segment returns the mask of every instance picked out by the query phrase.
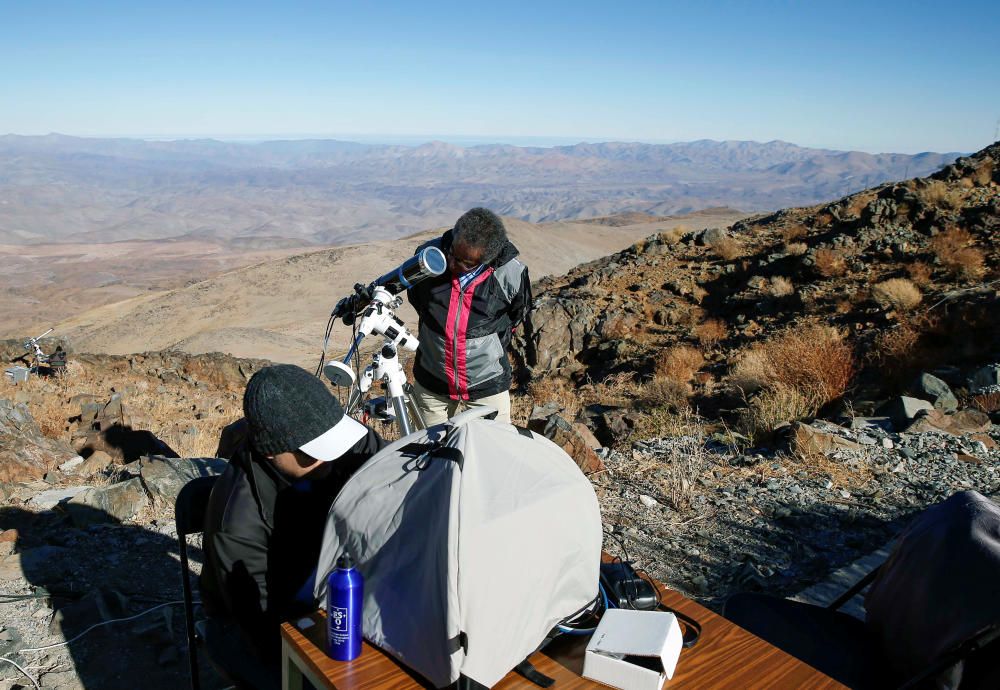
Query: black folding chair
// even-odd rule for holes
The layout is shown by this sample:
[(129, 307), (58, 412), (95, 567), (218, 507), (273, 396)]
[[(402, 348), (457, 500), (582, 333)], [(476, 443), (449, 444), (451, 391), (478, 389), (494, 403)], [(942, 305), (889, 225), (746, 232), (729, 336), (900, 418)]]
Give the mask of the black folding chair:
[(187, 536), (203, 532), (206, 511), (211, 491), (217, 480), (218, 476), (192, 478), (180, 491), (175, 502), (175, 516), (180, 558), (191, 685), (192, 690), (200, 690), (200, 680), (197, 657), (197, 638), (195, 628), (193, 599), (187, 549)]

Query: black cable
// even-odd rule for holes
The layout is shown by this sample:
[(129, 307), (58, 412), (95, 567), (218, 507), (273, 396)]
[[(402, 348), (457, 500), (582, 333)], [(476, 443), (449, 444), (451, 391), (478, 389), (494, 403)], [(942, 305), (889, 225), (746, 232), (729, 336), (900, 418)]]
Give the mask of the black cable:
[[(683, 647), (688, 648), (693, 647), (700, 639), (702, 631), (701, 624), (691, 617), (663, 604), (659, 588), (653, 583), (653, 579), (645, 569), (638, 569), (633, 566), (626, 547), (622, 539), (612, 532), (603, 532), (617, 542), (622, 551), (624, 559), (617, 556), (610, 562), (623, 564), (631, 567), (636, 574), (643, 574), (652, 587), (656, 598), (656, 609), (673, 614), (679, 622), (684, 624), (685, 629)], [(635, 599), (639, 596), (636, 583), (630, 580), (628, 590), (624, 592), (628, 608), (635, 609)]]
[(329, 339), (336, 321), (335, 313), (332, 313), (329, 319), (325, 330), (323, 351), (321, 352), (319, 364), (315, 373), (315, 376), (319, 377), (326, 360), (326, 352), (328, 345)]
[(658, 587), (653, 583), (653, 579), (646, 570), (633, 568), (636, 573), (644, 575), (653, 587), (654, 593), (656, 597), (656, 609), (673, 614), (686, 628), (683, 635), (683, 647), (688, 648), (692, 647), (699, 641), (702, 631), (701, 624), (691, 617), (663, 604), (661, 595)]

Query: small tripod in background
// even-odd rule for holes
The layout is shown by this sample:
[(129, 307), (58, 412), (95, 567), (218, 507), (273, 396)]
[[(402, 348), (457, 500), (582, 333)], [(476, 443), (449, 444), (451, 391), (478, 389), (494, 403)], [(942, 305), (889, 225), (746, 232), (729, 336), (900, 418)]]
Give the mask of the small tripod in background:
[(37, 337), (29, 338), (24, 344), (24, 349), (30, 353), (29, 368), (30, 373), (39, 374), (41, 365), (48, 363), (48, 357), (42, 350), (38, 342), (55, 329), (51, 328)]

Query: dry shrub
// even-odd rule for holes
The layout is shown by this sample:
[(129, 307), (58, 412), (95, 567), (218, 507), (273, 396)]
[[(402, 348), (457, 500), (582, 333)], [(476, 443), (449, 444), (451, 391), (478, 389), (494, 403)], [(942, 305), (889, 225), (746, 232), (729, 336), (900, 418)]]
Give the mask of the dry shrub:
[(687, 407), (687, 402), (692, 390), (689, 384), (667, 376), (655, 376), (651, 381), (641, 386), (637, 392), (640, 405), (656, 408), (667, 408), (671, 410), (679, 410)]
[(586, 391), (581, 391), (581, 405), (596, 403), (621, 407), (627, 407), (633, 405), (637, 399), (641, 399), (641, 386), (636, 380), (634, 372), (622, 371), (608, 376), (599, 383), (589, 385)]
[(654, 363), (655, 377), (661, 377), (671, 379), (678, 382), (685, 383), (689, 382), (704, 363), (704, 357), (696, 348), (686, 345), (675, 345), (661, 352)]
[(706, 346), (713, 345), (723, 339), (727, 336), (727, 328), (724, 321), (718, 319), (712, 318), (697, 326), (694, 330), (694, 334), (701, 345)]
[(686, 304), (682, 309), (678, 319), (678, 324), (693, 328), (704, 321), (705, 310), (699, 306)]
[(784, 297), (794, 294), (795, 291), (794, 286), (789, 279), (781, 276), (773, 276), (769, 281), (766, 291), (769, 296), (777, 298)]
[(531, 382), (528, 388), (528, 393), (534, 405), (541, 405), (552, 403), (557, 405), (569, 416), (575, 416), (581, 407), (579, 394), (575, 386), (565, 378), (553, 375), (547, 375)]
[(954, 275), (967, 279), (975, 279), (981, 277), (985, 272), (985, 259), (981, 251), (974, 246), (975, 238), (966, 230), (957, 226), (948, 229), (931, 239), (930, 246), (932, 251), (943, 266)]
[(872, 289), (872, 297), (883, 309), (893, 309), (899, 311), (908, 311), (914, 308), (921, 302), (922, 296), (920, 291), (910, 280), (903, 278), (894, 278), (876, 284)]
[(970, 400), (971, 405), (982, 412), (989, 414), (1000, 411), (1000, 392), (990, 392), (988, 393), (983, 393), (972, 396)]
[(833, 215), (827, 211), (822, 211), (815, 216), (815, 227), (824, 227), (828, 226), (833, 223), (834, 219)]
[(930, 205), (953, 210), (960, 208), (964, 199), (964, 192), (959, 188), (950, 186), (942, 180), (933, 180), (923, 191), (922, 196), (925, 203)]
[(805, 226), (800, 224), (794, 224), (782, 228), (780, 234), (785, 243), (789, 244), (807, 235), (807, 230)]
[(992, 181), (994, 170), (994, 161), (986, 157), (980, 164), (971, 177), (972, 182), (978, 186), (988, 186)]
[(711, 248), (719, 257), (727, 261), (733, 260), (745, 255), (745, 249), (742, 243), (737, 239), (730, 236), (726, 236), (712, 243)]
[(838, 250), (822, 248), (817, 250), (814, 255), (814, 265), (818, 273), (826, 278), (832, 278), (841, 276), (845, 274), (847, 270), (847, 264), (845, 255)]
[[(704, 433), (704, 421), (693, 412), (687, 405), (675, 410), (668, 406), (646, 408), (642, 410), (643, 414), (638, 418), (630, 436), (630, 441), (661, 437), (702, 437)], [(704, 443), (696, 445), (699, 450), (704, 448)]]
[(857, 194), (847, 199), (843, 204), (845, 213), (850, 216), (859, 216), (862, 210), (877, 197), (875, 193), (869, 191), (865, 191)]
[(696, 302), (701, 303), (709, 294), (707, 290), (703, 287), (699, 285), (695, 285), (692, 289), (691, 294), (692, 297)]
[(932, 284), (932, 280), (933, 268), (928, 264), (921, 261), (917, 261), (907, 266), (906, 269), (911, 281), (918, 286), (926, 288)]
[(811, 324), (800, 327), (793, 327), (745, 352), (728, 378), (729, 383), (743, 391), (744, 396), (778, 386), (793, 388), (808, 400), (815, 411), (844, 394), (856, 371), (854, 354), (850, 346), (835, 328), (818, 324)]
[(675, 244), (681, 240), (685, 234), (689, 233), (689, 227), (682, 225), (681, 225), (665, 230), (659, 233), (660, 240), (665, 244), (670, 245)]
[(892, 376), (896, 372), (904, 372), (909, 370), (917, 357), (921, 336), (920, 331), (912, 321), (904, 321), (893, 328), (879, 333), (867, 358), (888, 376)]
[(768, 437), (779, 424), (796, 421), (815, 415), (817, 409), (812, 399), (797, 388), (779, 383), (761, 391), (747, 401), (747, 406), (740, 411), (738, 419), (738, 430), (749, 438), (753, 444)]
[(637, 324), (635, 318), (627, 315), (619, 315), (607, 317), (600, 327), (600, 332), (602, 337), (609, 340), (627, 340), (635, 334)]
[(804, 254), (808, 251), (808, 245), (800, 242), (787, 243), (785, 247), (785, 253), (792, 256), (800, 256)]
[(762, 346), (757, 346), (746, 351), (739, 357), (727, 379), (729, 384), (743, 392), (744, 396), (750, 395), (766, 387), (771, 382), (771, 363)]

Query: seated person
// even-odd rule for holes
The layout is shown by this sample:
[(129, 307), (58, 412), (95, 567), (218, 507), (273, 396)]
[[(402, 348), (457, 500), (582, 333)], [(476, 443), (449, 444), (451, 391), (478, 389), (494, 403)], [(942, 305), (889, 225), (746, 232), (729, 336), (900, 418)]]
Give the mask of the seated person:
[[(203, 603), (210, 620), (208, 638), (222, 639), (228, 658), (235, 659), (242, 669), (261, 668), (253, 687), (273, 687), (279, 678), (280, 622), (316, 610), (312, 587), (328, 510), (343, 484), (369, 458), (386, 444), (377, 433), (346, 415), (337, 399), (319, 379), (296, 365), (278, 365), (259, 370), (248, 383), (243, 400), (246, 435), (231, 454), (230, 465), (213, 488), (206, 512), (203, 546), (205, 557), (200, 583)], [(219, 647), (207, 638), (209, 656)], [(214, 660), (224, 667), (229, 665), (216, 654)]]
[(62, 376), (65, 372), (67, 359), (66, 354), (61, 345), (58, 345), (56, 349), (47, 359), (50, 370), (50, 374), (54, 376)]

